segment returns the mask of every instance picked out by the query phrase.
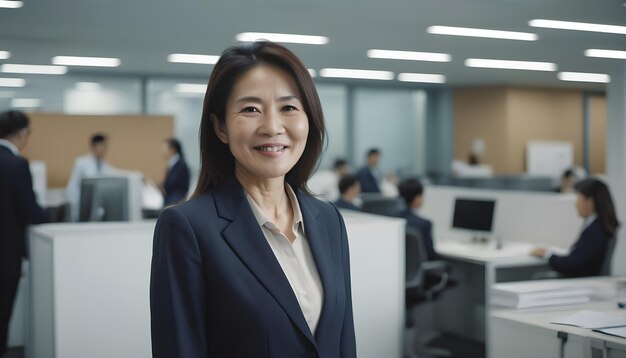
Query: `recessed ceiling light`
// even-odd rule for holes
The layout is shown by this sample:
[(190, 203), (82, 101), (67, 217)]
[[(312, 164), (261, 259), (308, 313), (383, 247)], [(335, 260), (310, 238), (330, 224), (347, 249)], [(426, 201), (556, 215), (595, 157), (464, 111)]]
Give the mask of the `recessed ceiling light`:
[(175, 92), (189, 94), (202, 94), (206, 93), (207, 89), (207, 85), (205, 84), (178, 83), (180, 84), (176, 84), (175, 88)]
[(0, 0), (0, 8), (14, 8), (12, 9), (21, 8), (23, 5), (23, 1), (9, 0)]
[(352, 69), (330, 68), (325, 68), (320, 71), (320, 76), (324, 77), (335, 78), (367, 79), (378, 80), (393, 80), (394, 76), (394, 73), (390, 71), (368, 70)]
[(40, 102), (42, 102), (38, 99), (20, 98), (15, 98), (13, 99), (12, 99), (10, 104), (12, 108), (13, 107), (28, 108), (40, 107)]
[(0, 87), (24, 87), (26, 83), (27, 82), (23, 79), (19, 78), (0, 78)]
[(626, 51), (615, 50), (597, 49), (588, 49), (583, 53), (588, 57), (608, 58), (613, 59), (626, 59)]
[(9, 51), (0, 51), (0, 60), (2, 60), (10, 58), (11, 54)]
[(89, 57), (67, 56), (56, 56), (52, 58), (52, 63), (55, 65), (82, 66), (99, 67), (118, 67), (121, 62), (119, 59), (115, 58)]
[(543, 62), (523, 61), (503, 60), (485, 59), (469, 58), (465, 60), (465, 65), (468, 67), (489, 68), (502, 69), (527, 70), (542, 71), (557, 71), (557, 65), (553, 63)]
[(7, 73), (37, 74), (42, 74), (61, 75), (67, 73), (67, 68), (64, 66), (42, 65), (36, 65), (14, 64), (2, 64), (0, 67), (0, 71)]
[(557, 75), (558, 78), (563, 81), (587, 82), (604, 83), (610, 83), (610, 76), (606, 74), (591, 73), (569, 72), (559, 72)]
[(101, 85), (100, 83), (92, 82), (77, 82), (75, 86), (77, 90), (84, 91), (97, 91), (101, 89)]
[(287, 43), (309, 44), (314, 45), (324, 45), (329, 42), (329, 38), (324, 36), (306, 35), (287, 34), (275, 33), (249, 32), (246, 32), (237, 34), (236, 39), (239, 41), (249, 41), (267, 40), (276, 42)]
[(444, 75), (434, 74), (410, 73), (400, 73), (397, 78), (399, 81), (406, 82), (430, 83), (446, 83), (446, 78)]
[(557, 29), (596, 32), (620, 34), (626, 34), (626, 26), (588, 23), (564, 21), (541, 19), (534, 19), (529, 21), (529, 26), (535, 27)]
[(312, 77), (316, 77), (317, 73), (314, 69), (308, 69), (308, 71), (311, 76)]
[(389, 50), (375, 49), (371, 49), (367, 51), (367, 56), (370, 58), (391, 59), (404, 60), (420, 61), (443, 62), (451, 62), (451, 57), (449, 54), (441, 53), (424, 52), (406, 51)]
[(167, 58), (168, 61), (174, 63), (180, 63), (203, 64), (208, 64), (212, 65), (217, 63), (220, 57), (220, 56), (209, 55), (187, 54), (170, 54)]
[(529, 41), (535, 41), (539, 38), (536, 34), (532, 33), (508, 31), (474, 28), (443, 26), (431, 26), (426, 29), (427, 33), (435, 34), (459, 36), (502, 39)]

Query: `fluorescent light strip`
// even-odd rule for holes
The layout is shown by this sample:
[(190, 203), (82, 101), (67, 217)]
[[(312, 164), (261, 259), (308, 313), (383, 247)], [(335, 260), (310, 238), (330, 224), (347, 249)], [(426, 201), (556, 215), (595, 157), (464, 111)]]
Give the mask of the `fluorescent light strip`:
[(77, 82), (76, 85), (76, 89), (82, 91), (97, 91), (101, 89), (101, 85), (100, 83), (90, 82)]
[(565, 81), (583, 82), (606, 83), (610, 83), (610, 76), (606, 74), (591, 73), (569, 72), (559, 72), (557, 75), (558, 79)]
[(419, 61), (442, 62), (451, 62), (451, 57), (449, 54), (441, 53), (421, 52), (409, 51), (385, 50), (379, 49), (371, 49), (367, 51), (367, 56), (370, 58), (389, 59), (404, 60)]
[(115, 58), (89, 57), (67, 56), (56, 56), (52, 58), (52, 63), (55, 65), (82, 66), (99, 67), (118, 67), (121, 62), (119, 59)]
[(553, 63), (543, 62), (521, 61), (501, 60), (469, 58), (465, 60), (465, 65), (468, 67), (488, 68), (503, 69), (524, 70), (545, 71), (557, 71), (557, 65)]
[(168, 62), (177, 63), (203, 64), (213, 65), (217, 63), (220, 57), (220, 56), (209, 55), (187, 54), (170, 54), (167, 58)]
[(444, 75), (434, 74), (408, 73), (400, 73), (397, 77), (398, 80), (404, 82), (432, 83), (446, 83), (446, 78)]
[(367, 79), (376, 80), (394, 80), (394, 73), (390, 71), (368, 70), (349, 69), (331, 68), (325, 68), (320, 71), (320, 76), (324, 77), (335, 78)]
[(609, 25), (603, 24), (586, 23), (578, 22), (564, 21), (541, 19), (534, 19), (529, 21), (529, 26), (533, 27), (568, 30), (581, 31), (595, 32), (619, 34), (626, 34), (626, 26)]
[(189, 94), (204, 94), (207, 90), (207, 85), (205, 84), (196, 84), (184, 83), (180, 83), (175, 86), (175, 92)]
[(308, 71), (311, 76), (312, 77), (316, 77), (317, 73), (314, 69), (308, 69)]
[(597, 49), (588, 49), (583, 53), (588, 57), (608, 58), (613, 59), (626, 59), (626, 51), (615, 50)]
[(0, 60), (2, 60), (10, 58), (11, 54), (9, 51), (0, 51)]
[(21, 8), (23, 5), (23, 1), (5, 0), (0, 0), (0, 8), (9, 8), (14, 9)]
[(41, 102), (39, 99), (17, 98), (15, 98), (11, 100), (10, 106), (13, 107), (28, 108), (39, 107)]
[(24, 87), (26, 83), (27, 82), (23, 79), (19, 78), (0, 78), (0, 87)]
[(248, 32), (240, 33), (235, 36), (238, 41), (251, 42), (261, 40), (267, 40), (276, 42), (287, 43), (309, 44), (314, 45), (324, 45), (329, 42), (329, 38), (324, 36), (306, 35), (287, 34), (275, 33)]
[(504, 39), (526, 41), (535, 41), (539, 38), (536, 34), (532, 33), (518, 32), (473, 28), (446, 26), (431, 26), (426, 29), (427, 33), (433, 34), (461, 36), (487, 38)]
[(64, 66), (40, 65), (11, 64), (2, 64), (0, 67), (0, 71), (6, 73), (36, 74), (64, 75), (67, 71), (67, 68)]

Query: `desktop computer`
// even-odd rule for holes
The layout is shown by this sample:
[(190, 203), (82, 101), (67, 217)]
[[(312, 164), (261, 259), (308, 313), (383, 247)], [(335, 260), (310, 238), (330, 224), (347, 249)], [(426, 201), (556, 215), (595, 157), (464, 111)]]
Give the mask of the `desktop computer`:
[(134, 221), (141, 220), (141, 176), (132, 173), (126, 175), (104, 176), (89, 177), (81, 179), (81, 193), (79, 207), (79, 222), (126, 221)]
[(452, 228), (469, 231), (473, 233), (472, 242), (488, 242), (487, 235), (491, 234), (492, 230), (495, 205), (495, 200), (479, 199), (457, 198), (455, 200), (453, 219), (452, 222)]

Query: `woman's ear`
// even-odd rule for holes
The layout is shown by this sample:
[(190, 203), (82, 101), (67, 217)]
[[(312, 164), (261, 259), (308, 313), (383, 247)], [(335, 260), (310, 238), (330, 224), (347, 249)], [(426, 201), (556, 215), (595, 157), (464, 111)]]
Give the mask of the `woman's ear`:
[(228, 138), (226, 132), (224, 123), (220, 122), (218, 118), (214, 114), (210, 114), (210, 119), (212, 123), (215, 132), (217, 136), (224, 144), (228, 144)]

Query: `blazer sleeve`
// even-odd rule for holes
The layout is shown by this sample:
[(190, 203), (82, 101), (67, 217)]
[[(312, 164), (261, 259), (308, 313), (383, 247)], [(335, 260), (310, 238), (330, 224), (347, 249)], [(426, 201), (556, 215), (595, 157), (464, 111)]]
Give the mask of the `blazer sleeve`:
[(338, 210), (336, 208), (339, 219), (341, 234), (341, 245), (344, 280), (346, 296), (346, 305), (344, 309), (343, 325), (342, 326), (340, 346), (340, 358), (356, 358), (356, 346), (354, 326), (351, 289), (350, 263), (349, 254), (349, 248), (346, 229), (344, 221)]
[(181, 211), (175, 208), (167, 208), (160, 216), (157, 222), (154, 235), (150, 290), (152, 353), (153, 358), (191, 358), (208, 356), (207, 327), (207, 292), (202, 263), (195, 235), (187, 218)]
[(22, 160), (19, 164), (16, 171), (17, 180), (16, 181), (17, 185), (15, 189), (17, 196), (17, 207), (21, 218), (23, 218), (25, 223), (30, 224), (37, 224), (49, 221), (48, 212), (41, 207), (37, 203), (33, 189), (32, 177), (30, 171), (28, 161)]
[(557, 272), (568, 272), (581, 269), (587, 266), (603, 254), (605, 247), (605, 239), (597, 236), (603, 234), (598, 230), (584, 230), (579, 241), (568, 255), (564, 256), (556, 255), (552, 255), (549, 259), (549, 263)]

